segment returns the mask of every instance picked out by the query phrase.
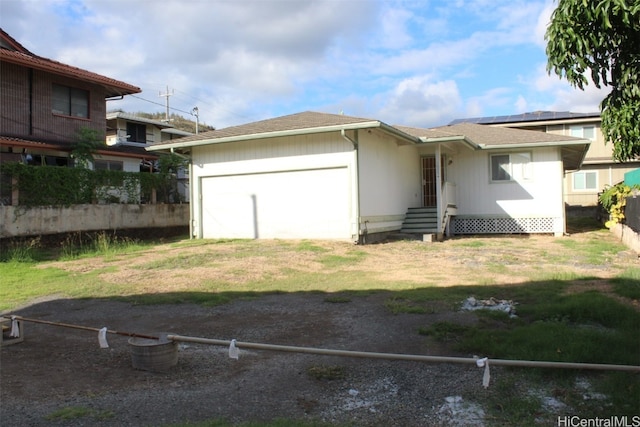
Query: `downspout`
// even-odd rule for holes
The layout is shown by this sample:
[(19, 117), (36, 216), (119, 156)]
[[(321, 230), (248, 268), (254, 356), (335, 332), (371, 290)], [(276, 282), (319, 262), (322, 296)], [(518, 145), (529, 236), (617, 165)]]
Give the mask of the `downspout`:
[(29, 135), (33, 135), (33, 69), (29, 67), (28, 78), (28, 87), (29, 107), (28, 131)]
[(437, 222), (437, 236), (439, 240), (444, 232), (442, 223), (444, 216), (444, 210), (447, 206), (443, 206), (442, 194), (442, 176), (441, 145), (439, 142), (436, 146), (436, 151), (435, 155), (436, 159), (436, 207), (438, 215)]
[(355, 214), (357, 229), (357, 234), (356, 243), (358, 243), (360, 239), (360, 198), (359, 175), (359, 153), (358, 132), (359, 131), (355, 130), (355, 140), (347, 135), (345, 129), (341, 129), (341, 136), (346, 140), (352, 144), (354, 149), (355, 165), (355, 181), (356, 199)]
[(194, 229), (193, 225), (194, 219), (194, 213), (193, 211), (194, 207), (192, 190), (193, 186), (191, 181), (193, 176), (193, 166), (191, 157), (180, 154), (175, 152), (173, 147), (170, 148), (170, 152), (188, 161), (189, 181), (189, 233), (190, 239), (193, 239), (194, 233)]

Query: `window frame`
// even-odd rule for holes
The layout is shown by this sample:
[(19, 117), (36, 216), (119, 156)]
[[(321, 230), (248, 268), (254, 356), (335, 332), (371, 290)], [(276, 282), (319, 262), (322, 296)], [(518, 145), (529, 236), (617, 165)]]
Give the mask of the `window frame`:
[[(596, 141), (596, 125), (573, 125), (575, 126), (570, 126), (569, 135), (575, 137), (587, 139), (591, 141)], [(591, 129), (593, 133), (591, 137), (585, 137), (585, 129)], [(574, 132), (578, 130), (580, 132)]]
[[(122, 171), (124, 170), (124, 162), (122, 161), (115, 160), (95, 159), (93, 163), (93, 170), (99, 170)], [(118, 166), (115, 168), (111, 167), (113, 166)], [(97, 166), (100, 165), (100, 167)]]
[[(147, 125), (142, 123), (126, 122), (126, 128), (127, 142), (130, 142), (142, 144), (147, 144)], [(140, 135), (141, 130), (143, 133), (143, 140), (141, 141), (137, 139)], [(131, 132), (129, 131), (135, 129), (135, 132)], [(136, 139), (132, 139), (134, 137), (134, 133)]]
[[(583, 171), (577, 171), (572, 173), (572, 179), (571, 188), (573, 192), (597, 192), (599, 188), (598, 185), (598, 172), (594, 170), (585, 170)], [(583, 175), (584, 177), (584, 188), (576, 188), (576, 176)], [(587, 174), (591, 175), (591, 174), (595, 176), (595, 183), (593, 188), (587, 187)]]
[(56, 83), (52, 83), (51, 110), (53, 115), (85, 120), (90, 120), (90, 91), (88, 90)]
[[(533, 155), (531, 151), (511, 151), (507, 152), (489, 153), (489, 179), (490, 183), (509, 183), (521, 181), (531, 181), (533, 177), (532, 162), (533, 164)], [(508, 157), (508, 171), (505, 171), (501, 164), (494, 168), (494, 159), (499, 157)], [(494, 176), (494, 170), (499, 173), (501, 169), (507, 175), (507, 179), (499, 179)], [(514, 156), (520, 156), (523, 158), (527, 157), (527, 163), (522, 163), (514, 162)], [(514, 167), (514, 165), (521, 165), (517, 171)]]

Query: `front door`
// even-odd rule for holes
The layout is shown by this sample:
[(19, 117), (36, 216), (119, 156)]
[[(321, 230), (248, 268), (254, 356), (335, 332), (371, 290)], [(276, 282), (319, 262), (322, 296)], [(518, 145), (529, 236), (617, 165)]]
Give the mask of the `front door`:
[(423, 194), (423, 207), (437, 207), (437, 185), (440, 185), (443, 180), (444, 170), (444, 156), (441, 157), (441, 174), (440, 183), (437, 182), (436, 165), (436, 156), (429, 156), (421, 158), (422, 166), (421, 168), (422, 172)]

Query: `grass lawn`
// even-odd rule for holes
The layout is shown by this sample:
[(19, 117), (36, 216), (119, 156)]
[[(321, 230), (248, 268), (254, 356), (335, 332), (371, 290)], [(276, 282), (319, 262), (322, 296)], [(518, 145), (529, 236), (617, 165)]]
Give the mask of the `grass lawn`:
[[(490, 358), (640, 365), (640, 265), (637, 259), (606, 230), (594, 223), (575, 223), (577, 233), (564, 238), (503, 236), (458, 238), (439, 243), (404, 242), (359, 246), (339, 242), (216, 240), (188, 240), (158, 244), (103, 238), (91, 245), (80, 248), (69, 243), (53, 250), (41, 248), (36, 241), (5, 247), (0, 255), (0, 310), (6, 312), (40, 298), (56, 295), (72, 298), (115, 298), (141, 304), (190, 302), (209, 305), (224, 304), (236, 298), (255, 297), (265, 293), (290, 292), (325, 292), (328, 302), (343, 303), (372, 292), (389, 292), (385, 308), (394, 313), (429, 314), (434, 308), (452, 310), (469, 295), (482, 299), (496, 296), (518, 302), (516, 319), (499, 312), (482, 312), (476, 325), (442, 322), (415, 331), (417, 338), (433, 340), (458, 352), (486, 355)], [(531, 384), (555, 383), (555, 392), (574, 407), (582, 418), (610, 415), (640, 415), (640, 375), (611, 372), (588, 373), (592, 385), (606, 400), (586, 400), (576, 382), (586, 373), (573, 371), (517, 370)], [(544, 400), (533, 393), (513, 393), (521, 380), (515, 374), (493, 384), (485, 403), (497, 425), (510, 420), (521, 426), (531, 423), (532, 414), (544, 410)], [(213, 420), (210, 425), (226, 425)]]

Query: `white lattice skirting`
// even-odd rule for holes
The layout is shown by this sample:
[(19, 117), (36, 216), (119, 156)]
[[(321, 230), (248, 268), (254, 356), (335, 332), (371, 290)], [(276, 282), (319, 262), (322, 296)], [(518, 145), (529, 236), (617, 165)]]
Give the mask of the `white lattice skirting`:
[(563, 227), (558, 228), (555, 226), (563, 220), (560, 218), (547, 217), (537, 218), (457, 218), (453, 217), (451, 224), (453, 234), (515, 234), (522, 233), (526, 234), (537, 233), (553, 233), (557, 230)]

